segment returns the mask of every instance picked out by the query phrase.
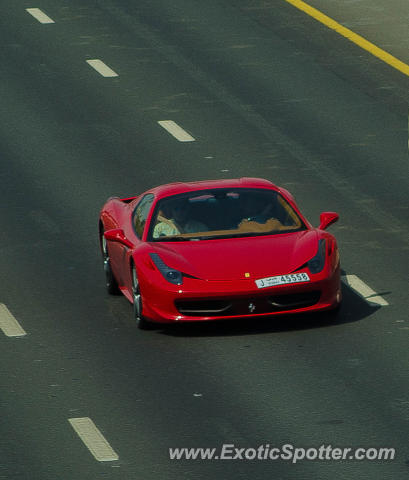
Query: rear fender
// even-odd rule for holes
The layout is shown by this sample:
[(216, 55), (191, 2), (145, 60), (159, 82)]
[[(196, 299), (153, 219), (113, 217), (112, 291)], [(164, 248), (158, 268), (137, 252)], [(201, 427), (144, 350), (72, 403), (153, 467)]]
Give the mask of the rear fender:
[(129, 203), (135, 199), (139, 197), (137, 196), (132, 196), (134, 197), (120, 198), (121, 203), (122, 202), (125, 203)]

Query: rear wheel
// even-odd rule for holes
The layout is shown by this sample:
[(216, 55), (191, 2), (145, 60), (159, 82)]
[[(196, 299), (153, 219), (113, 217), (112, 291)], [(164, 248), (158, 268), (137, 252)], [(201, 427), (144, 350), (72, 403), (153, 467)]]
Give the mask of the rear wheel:
[(142, 312), (142, 297), (140, 291), (140, 287), (138, 278), (135, 266), (133, 264), (132, 269), (132, 286), (133, 308), (134, 318), (138, 328), (141, 329), (148, 329), (152, 328), (152, 324), (143, 317)]
[(103, 264), (105, 275), (107, 292), (112, 295), (115, 295), (119, 293), (119, 288), (115, 278), (112, 272), (109, 255), (108, 253), (107, 242), (102, 231), (101, 238), (101, 248), (103, 260)]

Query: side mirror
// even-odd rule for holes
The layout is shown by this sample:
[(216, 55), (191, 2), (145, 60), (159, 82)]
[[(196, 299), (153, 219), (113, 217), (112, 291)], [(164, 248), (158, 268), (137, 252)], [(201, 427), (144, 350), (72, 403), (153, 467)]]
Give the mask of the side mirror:
[(123, 230), (121, 229), (112, 229), (104, 232), (104, 236), (106, 240), (119, 243), (129, 248), (133, 248), (134, 246), (126, 237)]
[(319, 229), (324, 230), (334, 223), (339, 219), (339, 215), (337, 213), (333, 212), (324, 212), (320, 214), (320, 224)]

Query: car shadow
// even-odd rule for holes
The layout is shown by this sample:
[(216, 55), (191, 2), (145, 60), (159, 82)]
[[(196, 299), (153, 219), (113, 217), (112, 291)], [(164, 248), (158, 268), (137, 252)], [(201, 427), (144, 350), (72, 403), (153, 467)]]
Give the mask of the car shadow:
[(159, 334), (184, 337), (201, 337), (222, 336), (251, 335), (263, 333), (270, 333), (295, 330), (301, 330), (332, 327), (338, 325), (357, 322), (372, 315), (381, 306), (372, 306), (350, 288), (342, 282), (343, 303), (337, 313), (331, 312), (321, 312), (263, 317), (248, 317), (243, 319), (199, 322), (168, 325), (164, 327), (159, 326), (154, 330)]

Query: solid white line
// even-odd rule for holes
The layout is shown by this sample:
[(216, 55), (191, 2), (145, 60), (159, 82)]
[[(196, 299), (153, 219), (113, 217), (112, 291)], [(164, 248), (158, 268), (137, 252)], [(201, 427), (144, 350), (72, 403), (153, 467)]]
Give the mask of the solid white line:
[(347, 285), (355, 291), (369, 303), (376, 304), (376, 305), (385, 306), (390, 305), (384, 298), (380, 296), (360, 279), (355, 275), (346, 275), (341, 278)]
[(27, 8), (26, 11), (41, 23), (45, 24), (56, 23), (51, 18), (38, 8)]
[(91, 60), (87, 60), (86, 62), (99, 73), (103, 76), (106, 77), (115, 77), (119, 76), (116, 72), (109, 67), (102, 61), (98, 59), (95, 59)]
[(182, 142), (190, 142), (195, 141), (195, 138), (193, 137), (177, 124), (174, 121), (170, 120), (164, 120), (162, 121), (158, 121), (159, 125), (160, 125), (179, 141)]
[(13, 337), (17, 337), (26, 335), (26, 333), (5, 305), (1, 303), (0, 306), (0, 328), (6, 336)]
[(106, 461), (114, 461), (119, 459), (119, 457), (90, 418), (86, 417), (80, 418), (72, 418), (68, 420), (73, 428), (85, 445), (96, 459), (101, 462)]

